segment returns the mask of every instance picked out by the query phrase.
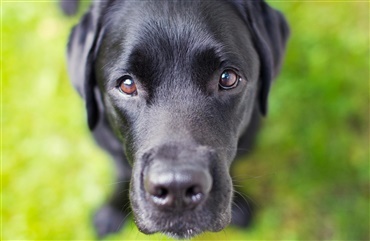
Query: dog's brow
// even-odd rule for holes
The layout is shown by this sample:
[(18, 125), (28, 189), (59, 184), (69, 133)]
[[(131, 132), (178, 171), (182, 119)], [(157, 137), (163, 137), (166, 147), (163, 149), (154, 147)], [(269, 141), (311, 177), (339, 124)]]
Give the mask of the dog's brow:
[(217, 55), (217, 51), (212, 48), (207, 49), (202, 51), (199, 51), (194, 57), (192, 63), (192, 74), (194, 79), (200, 79), (202, 80), (207, 79), (218, 69), (219, 69), (222, 62), (222, 59)]
[(144, 82), (147, 81), (153, 78), (154, 77), (156, 68), (154, 62), (155, 62), (154, 57), (152, 59), (150, 54), (146, 53), (146, 51), (139, 48), (135, 48), (129, 55), (126, 65), (128, 72), (133, 74), (137, 77), (143, 82), (142, 84), (147, 88), (149, 88), (148, 83)]

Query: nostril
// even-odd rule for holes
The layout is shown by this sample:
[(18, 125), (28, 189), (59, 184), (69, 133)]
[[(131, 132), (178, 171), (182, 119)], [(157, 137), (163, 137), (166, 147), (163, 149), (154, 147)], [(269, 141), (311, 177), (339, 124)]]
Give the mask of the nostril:
[(162, 200), (166, 199), (170, 192), (166, 186), (160, 183), (158, 183), (158, 180), (152, 176), (148, 176), (145, 180), (144, 185), (144, 187), (147, 193), (153, 198), (159, 201)]
[(157, 198), (164, 199), (166, 198), (168, 194), (168, 190), (166, 188), (162, 187), (157, 187), (151, 195)]
[(188, 201), (189, 202), (197, 203), (198, 202), (202, 199), (203, 194), (202, 189), (201, 187), (197, 185), (193, 185), (187, 189), (185, 193), (185, 197)]
[(151, 199), (156, 205), (158, 205), (164, 207), (168, 206), (172, 206), (174, 202), (175, 201), (173, 196), (170, 191), (166, 188), (161, 186), (156, 186), (158, 187), (153, 187), (152, 189), (148, 190), (149, 195), (150, 193)]

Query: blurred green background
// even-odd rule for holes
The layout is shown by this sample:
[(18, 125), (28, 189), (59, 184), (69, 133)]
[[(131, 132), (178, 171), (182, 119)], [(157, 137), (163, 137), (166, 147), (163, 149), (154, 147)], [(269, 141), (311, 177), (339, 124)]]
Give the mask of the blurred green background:
[[(271, 91), (269, 114), (265, 120), (255, 148), (248, 157), (234, 168), (238, 179), (255, 208), (253, 225), (248, 229), (243, 230), (230, 227), (219, 233), (206, 233), (195, 240), (369, 240), (369, 1), (268, 1), (285, 14), (290, 24), (292, 33), (284, 66)], [(89, 4), (85, 2), (78, 16), (69, 19), (61, 14), (55, 1), (1, 1), (2, 37), (1, 63), (2, 79), (2, 186), (1, 194), (2, 240), (69, 240), (94, 239), (95, 235), (91, 223), (92, 213), (106, 200), (114, 185), (114, 170), (107, 155), (95, 147), (87, 128), (83, 103), (69, 84), (65, 64), (65, 47), (70, 29)], [(107, 239), (140, 240), (168, 240), (162, 235), (146, 236), (138, 232), (131, 220), (119, 234), (113, 235)]]

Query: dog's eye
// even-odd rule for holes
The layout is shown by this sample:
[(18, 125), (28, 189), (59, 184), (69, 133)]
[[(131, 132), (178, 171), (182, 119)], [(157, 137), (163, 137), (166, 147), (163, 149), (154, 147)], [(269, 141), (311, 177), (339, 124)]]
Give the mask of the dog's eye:
[(225, 70), (221, 75), (219, 81), (219, 86), (223, 89), (230, 89), (236, 87), (240, 79), (240, 77), (232, 70)]
[(118, 86), (117, 86), (121, 92), (126, 94), (129, 95), (135, 95), (137, 94), (137, 90), (136, 85), (132, 77), (130, 76), (122, 76), (118, 81)]

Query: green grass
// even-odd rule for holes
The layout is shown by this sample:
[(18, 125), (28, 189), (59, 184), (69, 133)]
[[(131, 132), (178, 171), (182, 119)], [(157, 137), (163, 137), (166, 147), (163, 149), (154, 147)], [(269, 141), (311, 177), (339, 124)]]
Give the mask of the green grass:
[[(255, 148), (244, 162), (238, 163), (234, 169), (256, 208), (254, 224), (247, 230), (236, 229), (231, 227), (219, 233), (210, 233), (199, 236), (197, 240), (369, 240), (369, 22), (369, 2), (298, 2), (270, 1), (272, 5), (284, 12), (291, 26), (292, 33), (284, 66), (271, 91), (269, 114), (265, 120)], [(95, 239), (91, 222), (92, 214), (104, 201), (112, 190), (114, 181), (114, 170), (107, 155), (95, 147), (86, 126), (83, 103), (69, 84), (65, 66), (65, 47), (70, 28), (79, 19), (63, 17), (58, 11), (56, 2), (2, 2), (2, 187), (1, 194), (2, 240), (60, 240)], [(108, 239), (137, 240), (168, 240), (162, 235), (146, 236), (138, 232), (131, 221), (119, 234), (108, 237)]]

